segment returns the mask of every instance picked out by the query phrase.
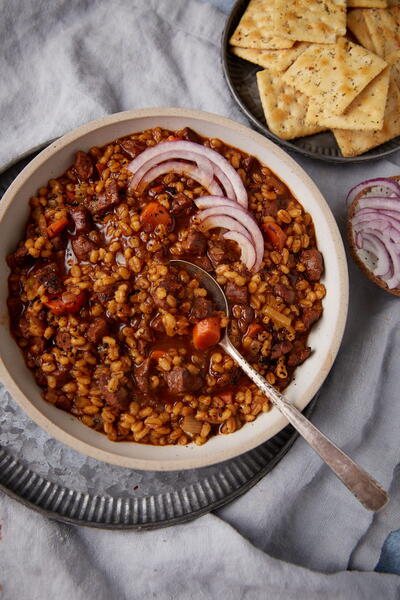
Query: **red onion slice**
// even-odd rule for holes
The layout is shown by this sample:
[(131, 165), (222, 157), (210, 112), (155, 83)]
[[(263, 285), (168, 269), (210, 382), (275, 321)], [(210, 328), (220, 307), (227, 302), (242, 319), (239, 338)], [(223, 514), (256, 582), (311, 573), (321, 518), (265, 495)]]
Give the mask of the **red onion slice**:
[(361, 198), (358, 202), (359, 209), (368, 208), (378, 210), (384, 209), (385, 210), (390, 210), (399, 211), (400, 215), (400, 198), (371, 197), (373, 196)]
[(400, 197), (400, 185), (395, 181), (391, 179), (385, 178), (374, 178), (360, 183), (352, 188), (349, 192), (346, 201), (349, 206), (356, 197), (359, 194), (363, 191), (375, 187), (381, 186), (388, 190), (396, 196)]
[(377, 259), (377, 265), (373, 271), (374, 275), (378, 276), (382, 276), (389, 272), (391, 274), (391, 262), (389, 254), (386, 249), (385, 245), (378, 239), (375, 238), (375, 236), (370, 236), (367, 234), (363, 236), (362, 243), (362, 248), (375, 255)]
[(211, 196), (204, 196), (194, 199), (193, 201), (197, 207), (197, 208), (201, 209), (216, 208), (214, 207), (226, 206), (230, 207), (237, 208), (246, 212), (248, 212), (236, 202), (228, 198), (221, 196), (209, 195)]
[[(384, 279), (390, 290), (396, 287), (400, 284), (400, 258), (398, 252), (398, 250), (389, 238), (383, 238), (379, 231), (375, 230), (366, 230), (362, 237), (374, 243), (380, 248), (383, 245), (390, 257), (391, 267), (389, 272), (391, 277), (387, 278), (385, 275)], [(378, 267), (373, 274), (377, 275), (383, 271), (383, 265), (380, 269), (379, 262), (379, 256), (378, 259)], [(381, 276), (383, 279), (383, 272)]]
[[(135, 176), (141, 167), (154, 158), (159, 156), (159, 163), (163, 160), (163, 155), (170, 152), (175, 152), (175, 158), (185, 160), (188, 152), (194, 153), (206, 158), (213, 164), (214, 174), (225, 188), (226, 193), (234, 195), (231, 199), (236, 201), (247, 209), (248, 202), (247, 192), (239, 175), (229, 162), (222, 155), (208, 147), (193, 142), (185, 141), (172, 141), (170, 142), (164, 142), (147, 149), (138, 155), (127, 167)], [(229, 188), (226, 190), (225, 184)], [(135, 184), (130, 184), (134, 187)]]
[[(175, 160), (178, 158), (176, 152), (170, 151), (163, 154), (161, 158), (158, 154), (149, 160), (136, 171), (130, 182), (130, 188), (136, 189), (139, 185), (142, 179), (151, 168), (159, 164), (168, 160)], [(198, 168), (203, 172), (209, 183), (213, 182), (214, 176), (214, 170), (211, 161), (200, 154), (189, 151), (185, 151), (185, 160), (195, 162)], [(130, 163), (129, 168), (132, 163)]]
[(202, 211), (196, 216), (198, 220), (202, 221), (210, 217), (224, 213), (235, 219), (247, 229), (254, 241), (256, 253), (256, 265), (258, 270), (262, 261), (264, 253), (264, 239), (257, 223), (250, 215), (248, 212), (239, 207), (235, 207), (229, 206), (230, 207), (220, 206), (222, 207), (209, 208)]
[(206, 173), (194, 165), (189, 165), (191, 164), (175, 161), (167, 161), (156, 166), (150, 169), (141, 180), (138, 190), (141, 194), (151, 182), (161, 175), (173, 172), (182, 175), (184, 175), (193, 179), (198, 182), (209, 191), (216, 195), (222, 195), (222, 189), (214, 179), (210, 184)]
[(232, 217), (226, 215), (222, 213), (211, 216), (199, 223), (199, 228), (204, 231), (215, 228), (221, 228), (225, 229), (229, 231), (235, 231), (240, 233), (250, 241), (254, 246), (254, 242), (248, 230), (235, 219)]
[(224, 239), (229, 239), (234, 241), (238, 244), (241, 251), (241, 261), (250, 271), (254, 265), (256, 261), (256, 254), (254, 246), (250, 240), (246, 236), (239, 232), (235, 231), (229, 231), (223, 234)]

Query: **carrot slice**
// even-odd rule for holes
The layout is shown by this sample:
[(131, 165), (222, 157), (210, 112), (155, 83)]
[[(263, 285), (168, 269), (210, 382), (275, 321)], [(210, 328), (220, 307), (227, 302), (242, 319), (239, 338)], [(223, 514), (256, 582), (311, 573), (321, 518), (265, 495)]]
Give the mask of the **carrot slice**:
[(153, 350), (150, 354), (150, 358), (156, 360), (165, 356), (166, 352), (166, 351), (160, 349), (158, 350)]
[[(72, 314), (78, 312), (82, 306), (85, 300), (85, 293), (81, 292), (80, 294), (76, 295), (71, 294), (71, 299), (65, 302), (62, 298), (58, 298), (46, 301), (45, 304), (55, 315), (61, 315), (69, 313)], [(72, 296), (76, 296), (73, 299)]]
[(50, 238), (52, 238), (58, 235), (68, 224), (68, 219), (65, 217), (61, 217), (61, 218), (53, 222), (46, 228), (48, 234)]
[(275, 246), (278, 250), (282, 250), (285, 244), (287, 237), (285, 233), (280, 226), (275, 223), (263, 223), (262, 227), (266, 234), (268, 239), (274, 247)]
[(263, 329), (261, 325), (255, 322), (254, 322), (250, 324), (247, 331), (247, 335), (250, 337), (254, 337)]
[(140, 216), (140, 221), (150, 229), (155, 229), (157, 225), (162, 224), (168, 227), (170, 226), (172, 221), (170, 216), (166, 208), (156, 201), (152, 201), (147, 203)]
[(220, 339), (220, 319), (217, 317), (208, 317), (198, 322), (195, 326), (193, 330), (193, 344), (196, 349), (200, 350), (204, 350), (218, 343)]

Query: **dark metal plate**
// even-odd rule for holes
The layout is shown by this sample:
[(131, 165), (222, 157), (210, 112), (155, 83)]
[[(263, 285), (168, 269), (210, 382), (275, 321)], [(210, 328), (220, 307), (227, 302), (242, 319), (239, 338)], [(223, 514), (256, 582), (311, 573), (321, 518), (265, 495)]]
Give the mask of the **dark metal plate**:
[(332, 133), (326, 132), (289, 141), (283, 140), (269, 130), (266, 123), (258, 91), (255, 74), (262, 68), (233, 55), (229, 50), (229, 40), (240, 20), (248, 4), (248, 0), (237, 0), (228, 18), (222, 37), (221, 57), (223, 70), (227, 83), (234, 98), (241, 109), (256, 128), (267, 137), (282, 147), (299, 153), (305, 156), (333, 163), (355, 163), (379, 159), (391, 154), (400, 149), (400, 137), (395, 138), (378, 147), (371, 150), (361, 156), (348, 158), (342, 156)]
[[(0, 383), (0, 489), (23, 504), (50, 517), (64, 522), (109, 529), (147, 529), (163, 527), (191, 520), (225, 505), (246, 492), (277, 464), (290, 448), (298, 436), (290, 425), (273, 438), (257, 448), (229, 461), (208, 467), (178, 472), (144, 472), (110, 465), (85, 456), (53, 439), (26, 416)], [(0, 197), (12, 181), (33, 156), (25, 158), (0, 175)], [(315, 397), (304, 412), (309, 417), (315, 402)]]

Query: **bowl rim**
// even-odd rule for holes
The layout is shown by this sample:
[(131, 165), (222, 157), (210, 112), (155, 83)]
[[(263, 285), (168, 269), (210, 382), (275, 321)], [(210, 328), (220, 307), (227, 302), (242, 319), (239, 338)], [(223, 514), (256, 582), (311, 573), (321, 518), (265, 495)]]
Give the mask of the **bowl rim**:
[[(335, 332), (326, 348), (326, 356), (320, 371), (309, 388), (309, 397), (304, 406), (308, 405), (323, 383), (333, 365), (343, 337), (347, 317), (349, 294), (348, 271), (344, 245), (335, 219), (327, 203), (315, 183), (299, 164), (279, 146), (259, 133), (231, 119), (209, 112), (176, 107), (151, 107), (125, 111), (104, 116), (86, 123), (67, 133), (52, 143), (29, 162), (15, 179), (6, 191), (0, 204), (0, 225), (15, 196), (33, 173), (51, 157), (66, 146), (85, 135), (102, 127), (130, 120), (149, 117), (175, 117), (201, 120), (230, 129), (240, 135), (251, 139), (271, 152), (303, 181), (320, 207), (336, 248), (342, 310), (338, 314)], [(226, 448), (215, 453), (211, 457), (188, 455), (187, 459), (173, 458), (160, 461), (156, 459), (126, 456), (96, 447), (63, 429), (40, 411), (18, 386), (0, 355), (0, 378), (14, 399), (30, 418), (54, 438), (87, 456), (116, 465), (141, 470), (168, 471), (197, 468), (214, 464), (230, 459), (250, 450), (269, 439), (284, 428), (289, 422), (281, 415), (273, 433), (253, 435), (250, 441), (243, 441), (240, 447)]]

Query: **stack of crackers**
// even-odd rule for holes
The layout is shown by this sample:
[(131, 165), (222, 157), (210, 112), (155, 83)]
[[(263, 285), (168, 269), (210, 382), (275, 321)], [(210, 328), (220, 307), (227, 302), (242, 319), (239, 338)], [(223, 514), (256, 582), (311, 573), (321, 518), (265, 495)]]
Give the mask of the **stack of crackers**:
[(400, 5), (400, 0), (309, 0), (251, 0), (239, 24), (230, 40), (233, 54), (265, 68), (257, 73), (257, 82), (266, 120), (270, 131), (283, 139), (293, 139), (331, 129), (344, 157), (357, 156), (391, 139), (400, 135)]

